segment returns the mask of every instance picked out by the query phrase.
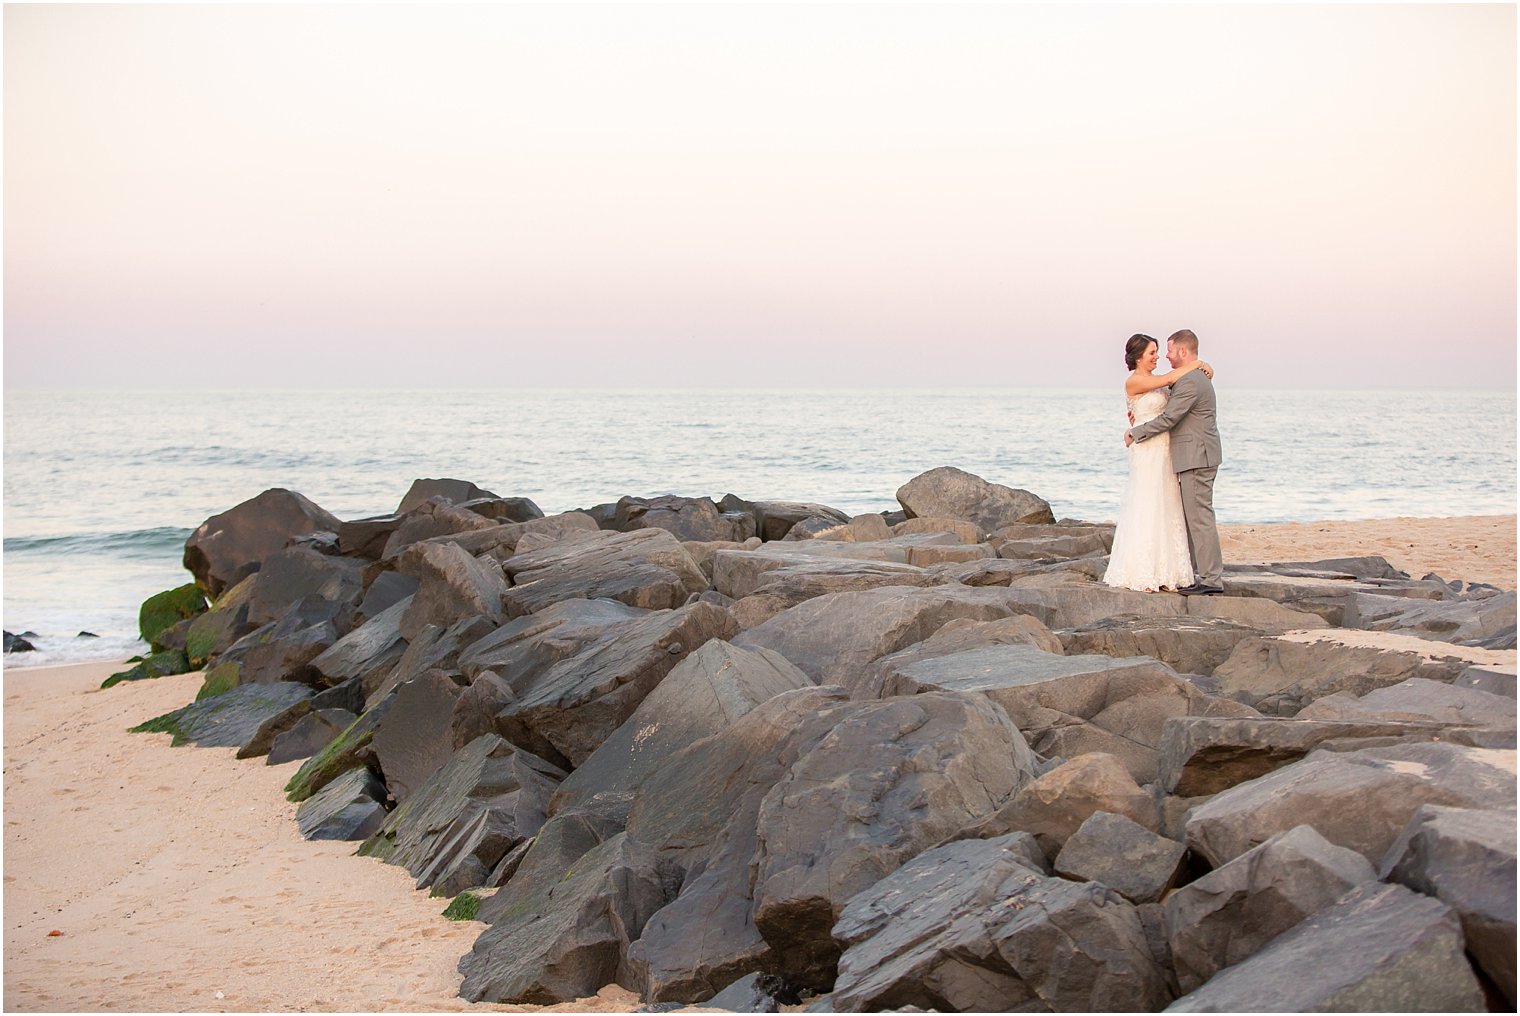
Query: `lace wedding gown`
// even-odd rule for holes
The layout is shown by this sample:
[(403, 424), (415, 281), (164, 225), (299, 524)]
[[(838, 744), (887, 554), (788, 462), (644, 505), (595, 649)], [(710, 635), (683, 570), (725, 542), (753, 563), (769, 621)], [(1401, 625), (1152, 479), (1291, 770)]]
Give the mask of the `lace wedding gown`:
[[(1130, 446), (1128, 482), (1123, 494), (1109, 565), (1104, 577), (1105, 584), (1138, 590), (1177, 589), (1195, 581), (1178, 482), (1171, 466), (1170, 434), (1164, 433)], [(1158, 389), (1126, 400), (1136, 426), (1161, 414), (1168, 399), (1167, 389)]]

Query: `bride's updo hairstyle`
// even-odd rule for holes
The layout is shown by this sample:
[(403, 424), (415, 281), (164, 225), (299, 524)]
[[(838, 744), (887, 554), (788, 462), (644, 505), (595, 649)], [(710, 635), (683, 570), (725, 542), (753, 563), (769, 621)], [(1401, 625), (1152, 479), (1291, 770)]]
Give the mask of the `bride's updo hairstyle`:
[(1125, 347), (1125, 358), (1126, 366), (1131, 370), (1136, 369), (1139, 360), (1149, 346), (1157, 344), (1157, 340), (1147, 335), (1138, 333), (1128, 340)]

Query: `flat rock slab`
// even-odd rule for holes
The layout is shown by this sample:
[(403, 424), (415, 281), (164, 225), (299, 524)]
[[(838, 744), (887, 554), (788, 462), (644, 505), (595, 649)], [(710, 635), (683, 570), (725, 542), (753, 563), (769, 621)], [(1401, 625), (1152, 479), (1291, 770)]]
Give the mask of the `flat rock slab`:
[(607, 598), (645, 609), (667, 609), (682, 606), (690, 595), (708, 589), (708, 581), (689, 553), (672, 534), (661, 529), (645, 529), (626, 533), (602, 532), (569, 538), (546, 548), (514, 555), (505, 565), (514, 585), (506, 595), (506, 608), (512, 618), (534, 613), (561, 600)]
[(1037, 752), (1047, 757), (1059, 755), (1068, 758), (1091, 751), (1107, 752), (1121, 758), (1138, 783), (1154, 779), (1165, 720), (1179, 716), (1251, 713), (1237, 704), (1212, 698), (1185, 681), (1164, 664), (1145, 657), (1117, 659), (1097, 655), (1059, 656), (1025, 645), (999, 645), (926, 660), (898, 669), (899, 693), (932, 688), (982, 693), (1003, 707)]
[(744, 648), (776, 650), (820, 684), (837, 684), (853, 691), (860, 683), (870, 662), (925, 639), (953, 619), (995, 620), (1016, 613), (1007, 605), (1005, 592), (953, 586), (918, 588), (892, 586), (865, 591), (836, 593), (808, 600), (739, 635), (733, 641)]
[(1061, 630), (1057, 635), (1066, 655), (1099, 654), (1114, 657), (1148, 656), (1166, 663), (1181, 673), (1207, 675), (1227, 659), (1239, 642), (1262, 633), (1262, 629), (1225, 619), (1178, 615), (1157, 617), (1122, 616), (1105, 619), (1083, 628)]
[(948, 621), (928, 638), (875, 661), (854, 689), (857, 698), (882, 698), (900, 694), (915, 694), (922, 684), (904, 671), (921, 662), (972, 650), (1002, 645), (1029, 645), (1056, 655), (1061, 655), (1061, 644), (1055, 635), (1034, 617), (1027, 615), (1015, 615), (991, 621), (981, 621), (965, 618)]
[(1268, 714), (1293, 715), (1316, 699), (1343, 692), (1359, 696), (1415, 677), (1450, 683), (1471, 665), (1514, 664), (1514, 651), (1485, 650), (1442, 644), (1412, 636), (1333, 629), (1320, 629), (1263, 636), (1242, 641), (1213, 675), (1227, 695)]
[(384, 784), (367, 767), (358, 767), (343, 774), (299, 806), (296, 815), (297, 824), (303, 837), (310, 840), (362, 840), (379, 830), (386, 820), (387, 812), (384, 802), (386, 797)]
[(1477, 727), (1514, 730), (1516, 726), (1515, 699), (1478, 689), (1419, 678), (1411, 679), (1355, 697), (1342, 693), (1319, 699), (1298, 714), (1303, 718), (1351, 721), (1395, 721), (1438, 724), (1447, 727)]
[(1178, 717), (1166, 721), (1159, 753), (1156, 783), (1162, 792), (1183, 797), (1207, 797), (1291, 764), (1321, 746), (1341, 751), (1382, 746), (1402, 740), (1425, 741), (1442, 739), (1446, 726), (1429, 721), (1391, 720), (1364, 713), (1362, 717), (1327, 720), (1311, 719), (1306, 711), (1295, 718), (1267, 717)]
[(744, 606), (735, 609), (747, 627), (752, 627), (787, 609), (812, 598), (839, 592), (866, 590), (887, 586), (927, 586), (944, 584), (938, 577), (916, 566), (888, 562), (841, 559), (825, 559), (801, 562), (761, 573), (751, 592), (740, 601)]
[(729, 726), (760, 703), (786, 691), (812, 686), (811, 679), (775, 652), (743, 650), (715, 638), (688, 655), (667, 674), (634, 711), (560, 786), (553, 799), (553, 811), (572, 809), (599, 795), (631, 794), (655, 768), (682, 749)]
[(1193, 809), (1186, 825), (1187, 844), (1217, 868), (1278, 833), (1308, 823), (1329, 841), (1354, 850), (1378, 864), (1421, 803), (1480, 808), (1508, 807), (1515, 800), (1515, 752), (1427, 742), (1341, 753), (1319, 751), (1298, 762), (1214, 796)]
[(253, 738), (267, 720), (312, 697), (316, 693), (308, 686), (286, 682), (268, 684), (242, 685), (220, 695), (197, 701), (133, 729), (138, 732), (168, 732), (174, 735), (173, 744), (193, 743), (203, 747), (228, 747), (241, 748)]
[[(904, 575), (919, 575), (920, 571), (907, 563), (907, 545), (882, 542), (863, 544), (827, 541), (802, 541), (764, 544), (753, 550), (729, 549), (717, 550), (712, 559), (713, 588), (735, 600), (756, 593), (768, 573), (780, 570), (798, 569), (803, 574), (877, 574), (894, 569)], [(912, 585), (917, 583), (910, 581), (901, 584)]]
[(1516, 814), (1513, 810), (1485, 811), (1422, 804), (1383, 860), (1382, 878), (1441, 900), (1456, 912), (1462, 924), (1468, 952), (1512, 1004), (1516, 1001)]
[(360, 847), (358, 853), (402, 866), (418, 879), (419, 889), (437, 884), (461, 866), (481, 884), (510, 849), (537, 833), (545, 820), (549, 798), (564, 772), (510, 745), (494, 735), (484, 735), (458, 751), (390, 814), (383, 826)]
[(1167, 1012), (1452, 1011), (1486, 1011), (1482, 992), (1464, 957), (1461, 930), (1455, 914), (1445, 904), (1398, 886), (1370, 884), (1351, 891), (1337, 903), (1298, 925), (1247, 960), (1222, 971), (1204, 985), (1167, 1008)]
[(1088, 818), (1067, 841), (1053, 862), (1056, 874), (1078, 881), (1098, 882), (1118, 892), (1133, 903), (1155, 903), (1177, 882), (1186, 848), (1181, 843), (1159, 836), (1126, 817), (1105, 812), (1097, 812)]
[(924, 852), (881, 881), (850, 899), (833, 931), (843, 950), (831, 1002), (837, 1012), (882, 1012), (909, 1006), (936, 1011), (1154, 1011), (1168, 1000), (1164, 974), (1152, 958), (1136, 908), (1102, 886), (1048, 878), (1030, 864), (1019, 834), (983, 841), (961, 841)]
[(1340, 899), (1348, 890), (1376, 878), (1372, 865), (1359, 853), (1330, 843), (1308, 826), (1297, 826), (1272, 838), (1171, 894), (1165, 902), (1165, 924), (1171, 957), (1181, 990), (1188, 993), (1208, 981), (1220, 970), (1245, 961), (1277, 937)]

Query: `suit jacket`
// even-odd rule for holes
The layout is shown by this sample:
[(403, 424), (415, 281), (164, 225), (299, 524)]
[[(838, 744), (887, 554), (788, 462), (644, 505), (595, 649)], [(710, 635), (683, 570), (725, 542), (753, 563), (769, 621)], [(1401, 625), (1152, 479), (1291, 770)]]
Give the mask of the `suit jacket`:
[(1185, 375), (1172, 386), (1169, 401), (1161, 414), (1152, 420), (1132, 428), (1129, 432), (1138, 443), (1165, 432), (1171, 432), (1170, 451), (1174, 473), (1219, 466), (1222, 456), (1220, 439), (1216, 424), (1216, 398), (1211, 380), (1199, 369)]

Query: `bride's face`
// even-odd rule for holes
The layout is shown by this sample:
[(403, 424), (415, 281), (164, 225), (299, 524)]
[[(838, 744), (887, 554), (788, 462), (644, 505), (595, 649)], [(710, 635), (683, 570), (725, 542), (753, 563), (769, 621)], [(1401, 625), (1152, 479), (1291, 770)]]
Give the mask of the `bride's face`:
[(1143, 373), (1153, 373), (1158, 365), (1159, 355), (1158, 345), (1153, 342), (1148, 345), (1137, 364)]

